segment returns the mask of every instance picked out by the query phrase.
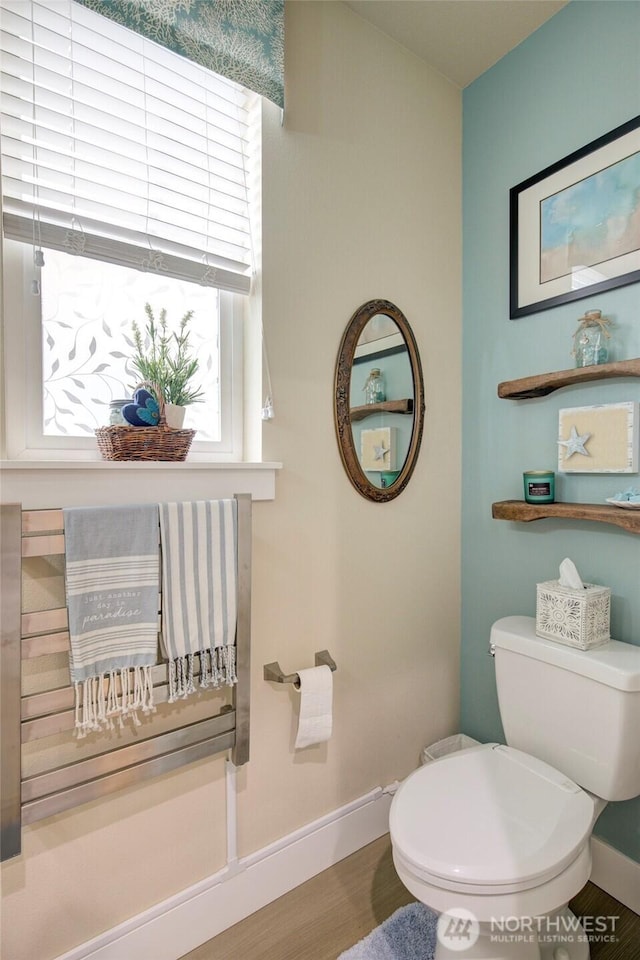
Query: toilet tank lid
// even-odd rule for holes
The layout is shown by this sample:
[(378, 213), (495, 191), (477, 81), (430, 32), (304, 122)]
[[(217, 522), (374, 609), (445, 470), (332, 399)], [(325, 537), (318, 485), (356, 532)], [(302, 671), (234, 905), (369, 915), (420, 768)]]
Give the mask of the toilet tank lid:
[(614, 688), (626, 691), (640, 691), (640, 647), (633, 644), (612, 640), (599, 647), (583, 650), (557, 643), (537, 636), (535, 630), (535, 618), (523, 616), (509, 616), (496, 621), (491, 628), (491, 644), (496, 647), (512, 651), (584, 676)]

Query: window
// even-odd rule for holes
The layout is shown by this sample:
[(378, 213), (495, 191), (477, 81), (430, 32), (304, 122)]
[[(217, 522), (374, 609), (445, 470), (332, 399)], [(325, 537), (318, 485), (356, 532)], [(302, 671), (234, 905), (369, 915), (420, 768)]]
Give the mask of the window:
[(8, 241), (5, 245), (5, 355), (7, 362), (9, 455), (15, 457), (34, 455), (39, 450), (53, 456), (55, 450), (97, 452), (93, 429), (108, 423), (110, 400), (130, 396), (137, 379), (126, 360), (131, 355), (131, 319), (144, 326), (144, 303), (164, 305), (169, 321), (179, 319), (187, 309), (194, 309), (191, 342), (199, 358), (198, 385), (203, 384), (204, 400), (188, 407), (185, 426), (197, 430), (190, 458), (242, 459), (242, 379), (243, 299), (221, 290), (50, 250), (45, 251), (45, 263), (41, 270), (41, 294), (34, 297), (30, 291), (33, 275), (32, 250), (24, 244)]
[(108, 422), (108, 401), (130, 395), (135, 381), (126, 367), (133, 319), (144, 328), (144, 303), (150, 302), (156, 314), (166, 307), (169, 326), (175, 328), (186, 310), (193, 310), (192, 345), (197, 348), (205, 400), (187, 410), (197, 434), (192, 454), (242, 460), (242, 320), (252, 264), (249, 206), (250, 159), (257, 139), (250, 96), (245, 90), (69, 0), (2, 0), (2, 158), (8, 444), (10, 456), (43, 456), (42, 451), (81, 449), (96, 455), (94, 428)]
[(198, 417), (198, 405), (194, 404), (188, 413), (192, 415), (191, 426), (196, 428), (201, 439), (217, 442), (221, 439), (220, 408), (218, 400), (220, 369), (218, 353), (219, 331), (219, 297), (216, 288), (195, 286), (175, 279), (137, 273), (126, 267), (75, 257), (56, 251), (48, 251), (42, 272), (41, 289), (42, 365), (43, 399), (42, 423), (45, 436), (92, 435), (95, 428), (105, 424), (110, 400), (132, 396), (132, 382), (139, 378), (126, 363), (132, 348), (131, 318), (136, 318), (140, 329), (144, 331), (144, 303), (162, 303), (174, 322), (185, 312), (185, 303), (195, 312), (190, 331), (191, 346), (198, 358), (205, 397)]

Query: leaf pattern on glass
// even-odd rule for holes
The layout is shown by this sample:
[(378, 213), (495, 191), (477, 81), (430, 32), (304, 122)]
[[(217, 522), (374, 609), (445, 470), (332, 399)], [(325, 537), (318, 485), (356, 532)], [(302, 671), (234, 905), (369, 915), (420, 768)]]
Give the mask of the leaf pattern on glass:
[(86, 436), (109, 422), (110, 400), (130, 397), (139, 379), (129, 363), (135, 347), (131, 334), (131, 319), (144, 317), (144, 303), (149, 302), (159, 308), (166, 307), (169, 316), (182, 316), (187, 309), (194, 309), (192, 329), (201, 369), (206, 372), (202, 383), (206, 401), (188, 407), (188, 427), (197, 430), (197, 440), (218, 440), (219, 405), (218, 376), (219, 360), (217, 322), (211, 322), (218, 314), (217, 290), (178, 281), (50, 250), (42, 274), (43, 369), (48, 372), (43, 379), (43, 429), (45, 436)]

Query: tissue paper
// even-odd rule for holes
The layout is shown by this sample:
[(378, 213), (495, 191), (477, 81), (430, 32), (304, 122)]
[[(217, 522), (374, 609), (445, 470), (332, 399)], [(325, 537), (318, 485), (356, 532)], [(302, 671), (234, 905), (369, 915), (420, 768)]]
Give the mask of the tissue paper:
[(580, 576), (574, 563), (569, 558), (565, 558), (561, 563), (559, 569), (560, 574), (559, 579), (559, 583), (564, 586), (574, 589), (580, 590), (584, 589), (584, 584)]

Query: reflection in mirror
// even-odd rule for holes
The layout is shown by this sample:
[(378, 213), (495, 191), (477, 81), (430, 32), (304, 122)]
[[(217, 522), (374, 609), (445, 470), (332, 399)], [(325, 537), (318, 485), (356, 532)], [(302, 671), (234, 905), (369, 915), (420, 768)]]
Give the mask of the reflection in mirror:
[[(412, 370), (406, 343), (395, 321), (383, 314), (376, 314), (365, 326), (356, 345), (352, 367), (350, 399), (353, 442), (360, 459), (360, 464), (367, 477), (376, 487), (387, 488), (396, 482), (409, 451), (413, 421), (406, 413), (412, 412), (414, 391)], [(354, 412), (363, 406), (362, 420)]]
[(388, 301), (376, 300), (363, 305), (352, 317), (343, 337), (336, 368), (336, 397), (335, 418), (341, 455), (350, 480), (362, 495), (372, 500), (383, 501), (397, 496), (406, 485), (414, 467), (421, 440), (424, 410), (422, 373), (419, 356), (411, 328), (400, 310)]

